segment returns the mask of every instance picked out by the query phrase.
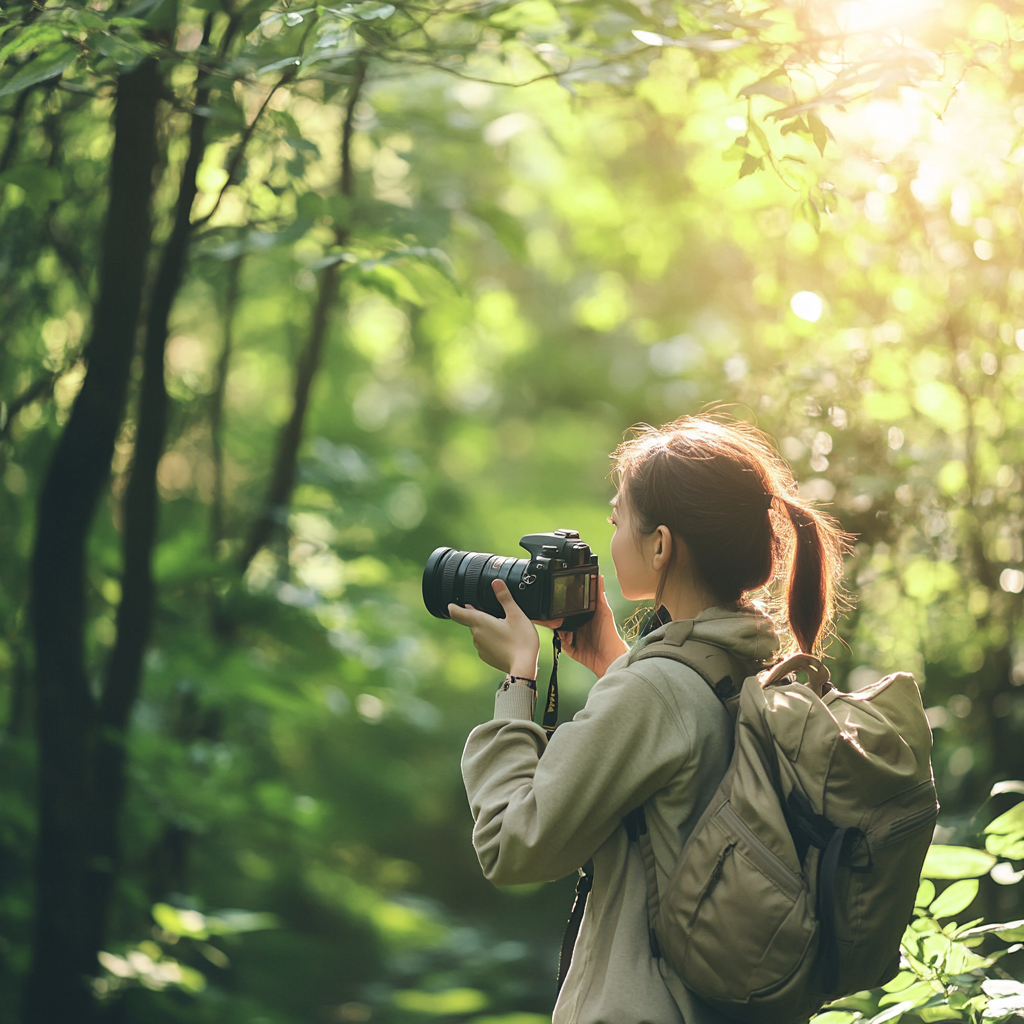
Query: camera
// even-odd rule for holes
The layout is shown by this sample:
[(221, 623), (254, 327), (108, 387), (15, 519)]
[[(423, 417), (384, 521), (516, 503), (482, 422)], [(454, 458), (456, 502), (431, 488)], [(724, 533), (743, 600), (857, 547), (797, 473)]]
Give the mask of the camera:
[(596, 611), (598, 587), (598, 558), (574, 530), (561, 529), (548, 533), (530, 534), (522, 537), (519, 544), (530, 554), (528, 559), (440, 547), (434, 550), (425, 566), (422, 582), (423, 599), (428, 611), (437, 618), (449, 618), (448, 605), (471, 606), (503, 619), (504, 612), (490, 584), (497, 578), (505, 582), (516, 603), (532, 621), (563, 620), (560, 629), (575, 630), (590, 620)]

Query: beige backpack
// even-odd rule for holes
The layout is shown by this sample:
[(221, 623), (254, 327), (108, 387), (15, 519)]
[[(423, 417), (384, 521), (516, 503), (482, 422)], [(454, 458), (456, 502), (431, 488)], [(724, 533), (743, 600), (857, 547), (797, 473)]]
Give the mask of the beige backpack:
[(656, 657), (670, 658), (691, 667), (711, 686), (735, 718), (735, 746), (728, 772), (685, 845), (665, 890), (659, 892), (652, 850), (641, 807), (623, 819), (631, 838), (638, 840), (646, 868), (652, 954), (665, 958), (689, 989), (727, 1016), (751, 1024), (784, 1024), (805, 1019), (829, 999), (886, 983), (898, 970), (900, 938), (909, 919), (938, 808), (930, 761), (931, 735), (914, 676), (899, 672), (853, 694), (836, 690), (819, 660), (800, 653), (756, 674), (726, 649), (690, 639), (692, 621), (671, 622), (661, 639), (635, 648), (630, 661)]

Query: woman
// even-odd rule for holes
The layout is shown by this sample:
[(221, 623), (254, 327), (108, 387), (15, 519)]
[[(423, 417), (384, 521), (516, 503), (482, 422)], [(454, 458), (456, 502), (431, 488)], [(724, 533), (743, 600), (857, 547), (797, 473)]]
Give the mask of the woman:
[[(648, 935), (645, 874), (640, 851), (621, 824), (624, 816), (643, 804), (661, 884), (666, 882), (692, 829), (723, 778), (732, 752), (732, 725), (724, 707), (705, 682), (686, 666), (661, 658), (633, 661), (602, 591), (596, 617), (575, 636), (561, 634), (565, 651), (599, 676), (582, 711), (557, 729), (550, 741), (533, 721), (539, 641), (536, 630), (499, 580), (493, 588), (505, 611), (505, 619), (450, 604), (450, 617), (470, 627), (480, 658), (507, 674), (496, 695), (494, 719), (471, 732), (462, 760), (463, 773), (475, 824), (473, 840), (485, 876), (498, 885), (558, 879), (592, 860), (594, 883), (568, 974), (554, 1007), (553, 1024), (715, 1024), (724, 1019), (689, 993), (665, 961), (652, 957)], [(753, 671), (776, 659), (782, 646), (813, 652), (832, 621), (847, 538), (832, 520), (799, 500), (792, 474), (765, 436), (747, 425), (687, 416), (659, 429), (645, 427), (612, 454), (617, 491), (613, 504), (611, 553), (621, 591), (630, 600), (652, 600), (672, 620), (693, 619), (693, 637), (728, 649)], [(753, 592), (776, 585), (784, 592), (775, 619), (748, 599)], [(662, 637), (663, 625), (641, 640), (641, 645)]]

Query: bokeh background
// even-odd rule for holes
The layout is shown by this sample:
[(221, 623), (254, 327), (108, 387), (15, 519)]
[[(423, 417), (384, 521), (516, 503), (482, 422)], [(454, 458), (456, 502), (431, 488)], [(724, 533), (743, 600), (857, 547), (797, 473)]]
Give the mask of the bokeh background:
[[(497, 891), (480, 878), (458, 761), (467, 732), (489, 715), (496, 680), (459, 627), (427, 616), (418, 591), (423, 561), (438, 544), (514, 555), (521, 533), (577, 528), (608, 567), (608, 454), (629, 427), (717, 406), (770, 432), (808, 494), (858, 536), (846, 569), (852, 603), (828, 652), (834, 680), (852, 690), (900, 668), (917, 674), (935, 736), (934, 764), (943, 808), (937, 842), (976, 844), (977, 811), (995, 781), (1024, 777), (1024, 649), (1021, 645), (1024, 326), (1021, 207), (1024, 178), (1024, 21), (1013, 3), (782, 3), (361, 3), (95, 2), (4, 5), (0, 31), (0, 1022), (46, 1019), (21, 1001), (29, 974), (74, 988), (82, 974), (39, 953), (39, 892), (51, 894), (45, 918), (102, 952), (87, 989), (104, 1020), (162, 1022), (462, 1021), (538, 1024), (551, 1012), (557, 951), (574, 881)], [(974, 916), (1022, 918), (1016, 861), (982, 879)], [(81, 825), (46, 830), (39, 781), (80, 798)], [(138, 247), (117, 265), (103, 225), (141, 189), (153, 221), (123, 220), (117, 237)], [(119, 327), (97, 313), (105, 299), (121, 311), (136, 268), (143, 311)], [(582, 706), (593, 678), (564, 661), (563, 714)], [(45, 653), (68, 638), (81, 674), (46, 671)], [(85, 590), (83, 648), (60, 595)], [(144, 158), (148, 130), (154, 163), (117, 180), (115, 133), (126, 161)], [(116, 107), (149, 91), (140, 126), (116, 121)], [(92, 413), (78, 400), (88, 373), (106, 397)], [(133, 644), (141, 661), (120, 680), (111, 666)], [(61, 870), (101, 897), (61, 895)], [(88, 527), (78, 539), (59, 517), (77, 507)], [(106, 715), (105, 695), (121, 686), (122, 719)], [(155, 501), (155, 536), (145, 539), (147, 485)], [(114, 842), (88, 830), (113, 813)], [(80, 479), (96, 464), (94, 512)], [(131, 566), (156, 581), (153, 608)], [(607, 578), (621, 620), (632, 614)]]

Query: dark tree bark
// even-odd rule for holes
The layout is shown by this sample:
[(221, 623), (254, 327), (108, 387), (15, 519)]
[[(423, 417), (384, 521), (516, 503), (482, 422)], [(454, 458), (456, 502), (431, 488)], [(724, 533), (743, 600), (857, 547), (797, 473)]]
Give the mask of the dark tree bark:
[(89, 1021), (93, 999), (84, 979), (96, 969), (85, 884), (92, 847), (92, 826), (95, 705), (90, 693), (84, 655), (86, 539), (100, 493), (108, 478), (115, 439), (123, 415), (150, 240), (151, 183), (157, 156), (155, 129), (159, 84), (156, 62), (148, 59), (120, 79), (114, 121), (115, 140), (110, 173), (110, 198), (100, 260), (100, 288), (94, 311), (85, 380), (54, 453), (38, 503), (30, 605), (36, 654), (36, 725), (39, 759), (39, 811), (35, 866), (35, 910), (31, 969), (26, 988), (25, 1024)]
[[(280, 433), (271, 477), (260, 514), (253, 524), (240, 559), (240, 570), (244, 572), (260, 549), (269, 541), (276, 529), (284, 523), (295, 482), (299, 448), (304, 434), (305, 420), (312, 386), (320, 366), (323, 350), (337, 299), (340, 276), (339, 265), (335, 263), (324, 268), (320, 273), (316, 303), (306, 345), (300, 357), (295, 383), (292, 414)], [(365, 61), (358, 61), (347, 97), (341, 144), (341, 165), (339, 192), (350, 199), (354, 193), (354, 181), (351, 157), (351, 142), (354, 129), (354, 111), (367, 74)], [(336, 243), (341, 246), (347, 243), (349, 234), (347, 228), (338, 228), (336, 232)]]
[[(115, 876), (119, 867), (118, 823), (125, 792), (126, 732), (140, 686), (144, 653), (150, 636), (155, 595), (151, 564), (158, 524), (157, 469), (165, 444), (169, 401), (165, 383), (165, 352), (171, 309), (183, 281), (192, 231), (191, 211), (198, 190), (196, 176), (205, 152), (205, 116), (198, 112), (209, 103), (209, 84), (198, 87), (189, 132), (189, 151), (182, 170), (171, 233), (164, 247), (150, 295), (143, 349), (143, 373), (138, 400), (137, 429), (131, 473), (123, 504), (123, 541), (124, 563), (121, 600), (117, 609), (117, 639), (108, 664), (99, 709), (96, 750), (95, 847), (90, 878), (92, 942), (95, 952), (102, 947)], [(212, 17), (208, 17), (203, 42), (208, 39)]]

